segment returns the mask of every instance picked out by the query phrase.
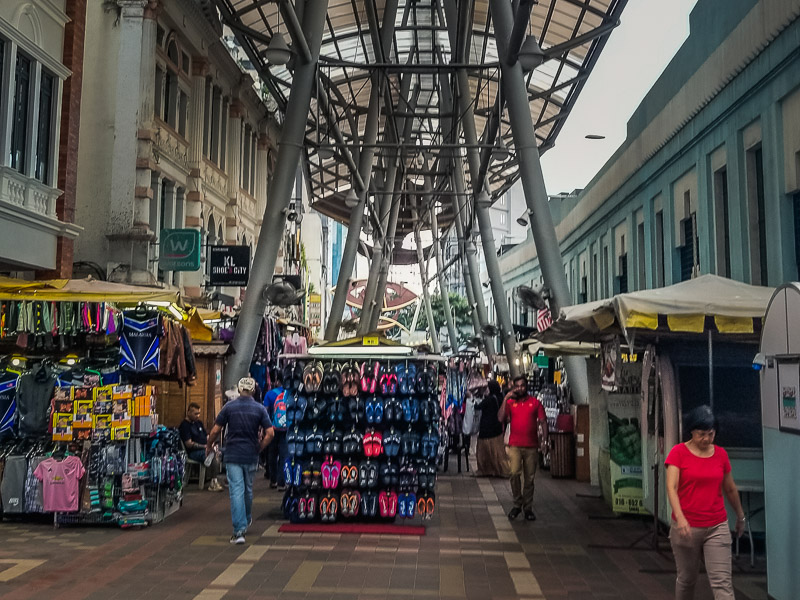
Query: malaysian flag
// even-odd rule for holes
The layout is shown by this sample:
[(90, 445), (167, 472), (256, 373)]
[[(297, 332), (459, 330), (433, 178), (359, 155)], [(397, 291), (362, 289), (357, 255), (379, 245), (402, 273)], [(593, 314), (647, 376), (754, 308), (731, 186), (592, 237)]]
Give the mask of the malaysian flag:
[(536, 324), (538, 332), (542, 332), (549, 328), (552, 324), (552, 318), (549, 308), (537, 310), (537, 317)]

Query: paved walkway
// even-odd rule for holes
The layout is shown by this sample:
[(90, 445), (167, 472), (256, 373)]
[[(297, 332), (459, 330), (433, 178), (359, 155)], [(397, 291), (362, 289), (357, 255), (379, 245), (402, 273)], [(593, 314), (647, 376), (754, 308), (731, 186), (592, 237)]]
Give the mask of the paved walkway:
[[(145, 597), (152, 599), (307, 599), (448, 598), (528, 600), (583, 599), (670, 600), (674, 578), (672, 555), (643, 550), (601, 549), (595, 545), (627, 546), (647, 531), (645, 522), (631, 518), (614, 518), (591, 487), (571, 481), (553, 481), (546, 472), (537, 476), (536, 502), (537, 522), (509, 522), (504, 515), (511, 502), (506, 481), (451, 475), (441, 476), (437, 489), (438, 510), (424, 537), (278, 533), (280, 493), (269, 490), (263, 478), (257, 479), (253, 526), (245, 546), (230, 546), (228, 494), (188, 492), (182, 509), (162, 524), (140, 531), (123, 531), (113, 528), (64, 528), (56, 530), (46, 523), (0, 523), (0, 599), (42, 598), (111, 600)], [(766, 581), (763, 558), (752, 570), (745, 555), (735, 563), (734, 576), (738, 600), (766, 600)], [(698, 586), (697, 600), (712, 598), (703, 575)]]

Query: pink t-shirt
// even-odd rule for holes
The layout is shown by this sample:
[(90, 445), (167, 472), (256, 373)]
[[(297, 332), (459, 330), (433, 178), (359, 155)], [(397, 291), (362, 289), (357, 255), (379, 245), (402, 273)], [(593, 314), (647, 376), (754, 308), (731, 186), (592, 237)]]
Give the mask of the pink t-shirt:
[(76, 456), (70, 456), (61, 461), (50, 458), (46, 459), (40, 463), (34, 472), (34, 476), (43, 483), (43, 507), (46, 512), (74, 512), (78, 510), (79, 504), (79, 481), (85, 472), (80, 459)]

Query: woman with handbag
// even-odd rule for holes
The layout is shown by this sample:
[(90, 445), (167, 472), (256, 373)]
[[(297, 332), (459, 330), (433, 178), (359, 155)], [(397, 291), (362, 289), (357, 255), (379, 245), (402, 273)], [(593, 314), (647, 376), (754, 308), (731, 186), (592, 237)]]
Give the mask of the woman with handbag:
[(502, 391), (498, 383), (491, 379), (488, 383), (488, 390), (485, 396), (476, 406), (481, 412), (476, 455), (478, 469), (480, 476), (497, 477), (509, 477), (508, 457), (505, 451), (503, 436), (503, 427), (498, 418), (498, 412), (502, 402)]

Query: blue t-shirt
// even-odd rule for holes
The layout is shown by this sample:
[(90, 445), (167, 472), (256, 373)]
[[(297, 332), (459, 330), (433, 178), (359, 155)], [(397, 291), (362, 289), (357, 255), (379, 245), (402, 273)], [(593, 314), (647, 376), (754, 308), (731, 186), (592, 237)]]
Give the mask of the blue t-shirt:
[(284, 392), (284, 388), (282, 386), (278, 386), (269, 391), (266, 395), (264, 401), (264, 405), (267, 409), (269, 415), (272, 420), (274, 417), (274, 404), (276, 399), (280, 394)]
[(260, 428), (272, 428), (272, 423), (265, 407), (249, 396), (239, 396), (238, 398), (225, 404), (214, 422), (221, 427), (228, 425), (223, 448), (223, 458), (226, 463), (243, 464), (251, 465), (258, 463), (259, 448), (260, 444), (259, 435)]

